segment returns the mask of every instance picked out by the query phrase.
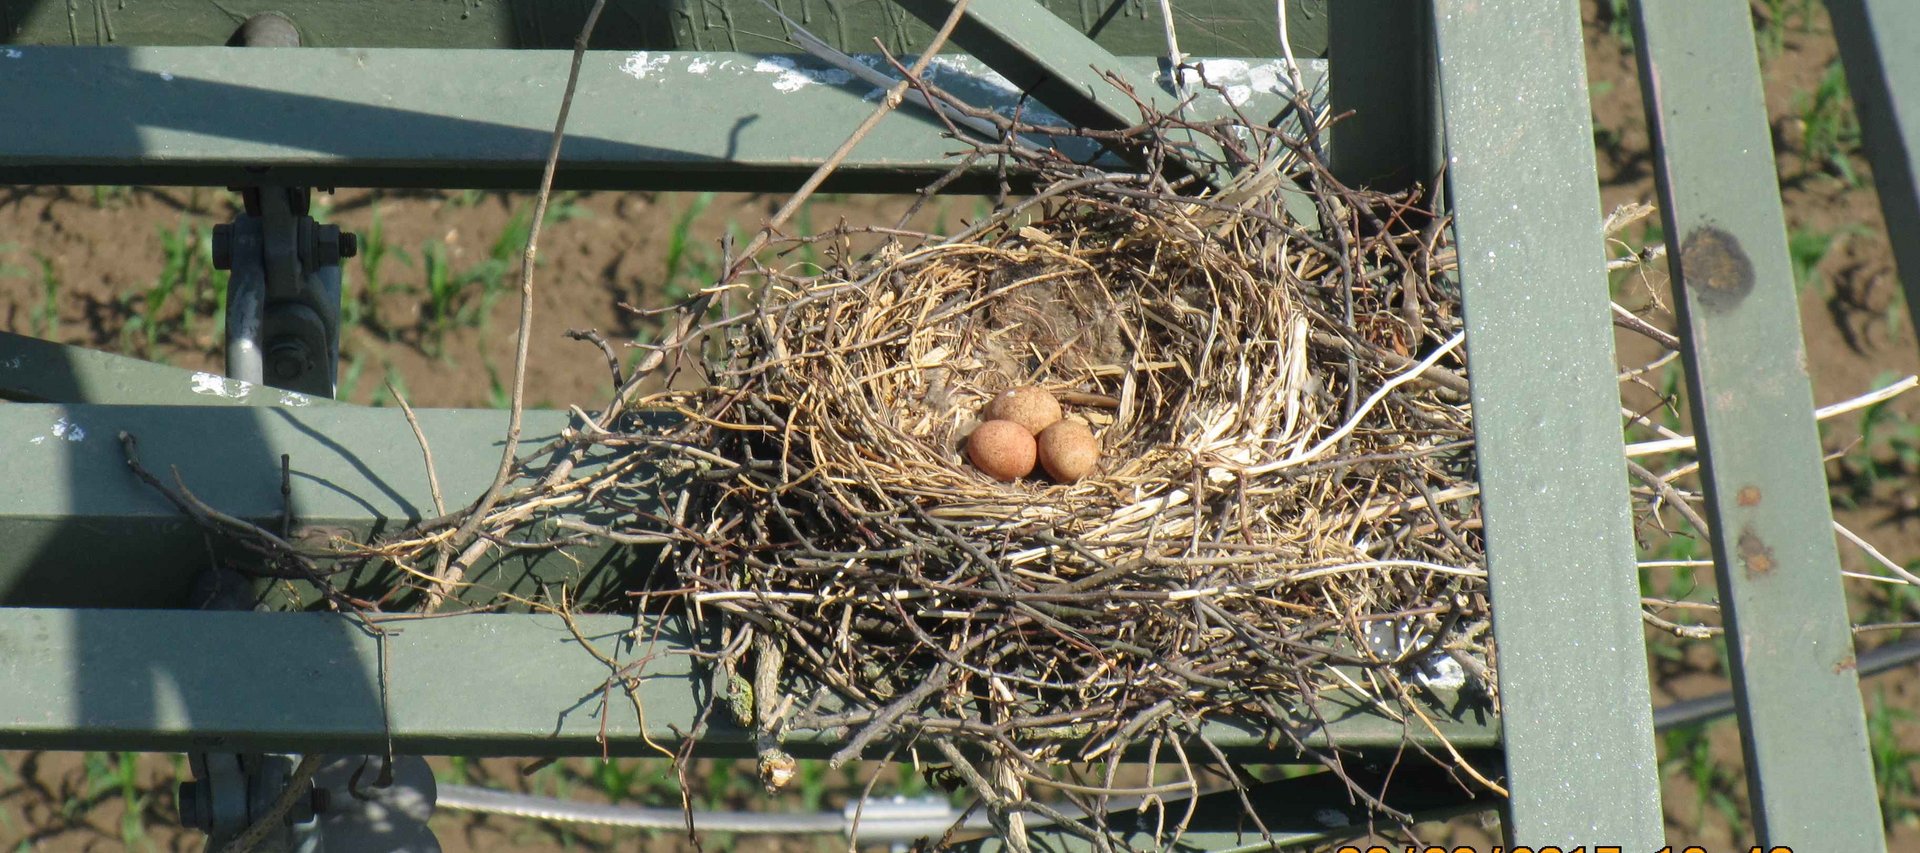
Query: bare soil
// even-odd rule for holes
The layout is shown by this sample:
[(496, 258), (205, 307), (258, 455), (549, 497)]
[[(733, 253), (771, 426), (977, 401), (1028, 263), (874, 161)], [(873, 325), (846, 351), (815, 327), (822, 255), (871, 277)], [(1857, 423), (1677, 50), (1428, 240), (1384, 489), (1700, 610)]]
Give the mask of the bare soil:
[[(375, 268), (383, 287), (370, 293), (365, 258), (349, 262), (346, 290), (367, 309), (345, 336), (343, 398), (385, 403), (389, 378), (415, 406), (497, 406), (511, 374), (517, 249), (510, 247), (503, 270), (495, 242), (529, 201), (526, 195), (345, 191), (316, 199), (331, 220), (367, 238), (377, 211), (385, 244), (397, 250)], [(0, 327), (96, 348), (130, 352), (185, 367), (218, 370), (218, 319), (210, 319), (213, 278), (204, 266), (160, 307), (150, 347), (145, 294), (164, 276), (165, 234), (189, 234), (231, 216), (234, 198), (224, 191), (176, 189), (0, 188)], [(699, 283), (728, 227), (751, 231), (781, 200), (768, 196), (596, 193), (565, 199), (567, 218), (549, 223), (542, 244), (527, 387), (533, 404), (594, 406), (609, 387), (605, 362), (590, 346), (563, 338), (568, 329), (597, 328), (613, 340), (646, 340), (652, 322), (621, 305), (656, 305)], [(1801, 110), (1836, 55), (1825, 13), (1786, 23), (1780, 51), (1764, 56), (1768, 108), (1789, 231), (1835, 236), (1803, 289), (1800, 308), (1817, 403), (1847, 399), (1920, 369), (1920, 350), (1904, 309), (1868, 164), (1854, 158), (1864, 183), (1857, 187), (1803, 156)], [(172, 828), (175, 763), (169, 756), (135, 756), (130, 781), (135, 819), (112, 770), (119, 757), (49, 752), (5, 752), (0, 765), (0, 845), (22, 850), (198, 849), (197, 836)], [(1608, 27), (1600, 0), (1587, 0), (1589, 75), (1604, 207), (1655, 199), (1651, 155), (1632, 53)], [(1904, 565), (1920, 560), (1920, 502), (1912, 485), (1920, 472), (1881, 443), (1867, 448), (1882, 474), (1870, 481), (1861, 470), (1857, 420), (1841, 419), (1825, 431), (1837, 517)], [(1677, 740), (1662, 741), (1669, 840), (1730, 851), (1753, 840), (1736, 727), (1724, 720), (1704, 729), (1708, 772), (1688, 764)], [(679, 839), (444, 813), (434, 822), (448, 850), (679, 849)], [(1650, 644), (1678, 651), (1656, 658), (1651, 672), (1657, 704), (1727, 689), (1720, 653), (1708, 642), (1676, 647), (1670, 637), (1650, 633)], [(516, 760), (470, 762), (465, 772), (495, 785), (603, 799), (582, 761), (545, 777), (523, 778)], [(1920, 752), (1920, 674), (1911, 666), (1865, 683), (1867, 701), (1909, 713), (1893, 717), (1898, 746)], [(466, 321), (435, 323), (428, 285), (428, 257), (438, 245), (455, 277), (478, 275), (454, 304), (468, 307)], [(813, 224), (823, 227), (838, 219), (891, 222), (905, 203), (899, 198), (839, 197), (812, 206)], [(1920, 619), (1912, 603), (1876, 586), (1856, 583), (1849, 589), (1854, 615)], [(1423, 837), (1489, 845), (1498, 833), (1471, 819), (1422, 829)], [(1650, 291), (1624, 284), (1621, 299), (1671, 329), (1658, 280)], [(733, 807), (770, 807), (767, 798), (717, 782), (702, 791)], [(1906, 816), (1888, 829), (1891, 849), (1920, 852), (1920, 822)], [(977, 208), (957, 199), (928, 212), (928, 225), (957, 223)], [(809, 840), (741, 838), (737, 849), (814, 850)], [(1627, 334), (1619, 345), (1623, 366), (1644, 362), (1646, 343)], [(1899, 423), (1920, 421), (1920, 394), (1892, 405)], [(694, 776), (725, 780), (725, 766), (704, 761)], [(1898, 638), (1895, 631), (1861, 636), (1862, 648)], [(1871, 570), (1859, 553), (1843, 549), (1848, 569)], [(1887, 802), (1910, 816), (1920, 801)], [(846, 797), (853, 780), (836, 778), (837, 797)], [(673, 806), (665, 786), (647, 789)]]

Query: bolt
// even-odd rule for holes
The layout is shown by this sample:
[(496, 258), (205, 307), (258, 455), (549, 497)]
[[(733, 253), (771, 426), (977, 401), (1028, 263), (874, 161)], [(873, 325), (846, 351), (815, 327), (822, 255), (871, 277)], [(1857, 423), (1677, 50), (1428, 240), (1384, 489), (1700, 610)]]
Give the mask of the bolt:
[(308, 226), (303, 222), (303, 239), (311, 240), (311, 261), (317, 266), (337, 266), (342, 259), (354, 257), (357, 253), (357, 237), (350, 232), (341, 231), (336, 225), (313, 226), (311, 236), (306, 236), (304, 229)]
[(268, 365), (277, 380), (289, 381), (298, 377), (308, 369), (308, 355), (306, 345), (297, 338), (284, 338), (276, 341), (270, 346), (268, 356)]

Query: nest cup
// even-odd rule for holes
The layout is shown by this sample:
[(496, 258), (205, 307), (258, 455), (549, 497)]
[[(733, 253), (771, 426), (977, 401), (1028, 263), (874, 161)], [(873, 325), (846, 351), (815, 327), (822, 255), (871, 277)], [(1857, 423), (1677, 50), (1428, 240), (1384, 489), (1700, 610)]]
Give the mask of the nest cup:
[[(1186, 535), (1183, 524), (1165, 525), (1171, 510), (1190, 497), (1194, 476), (1232, 479), (1240, 469), (1278, 461), (1301, 450), (1318, 415), (1308, 396), (1307, 321), (1285, 281), (1268, 278), (1212, 245), (1201, 221), (1159, 219), (1129, 208), (1090, 206), (1054, 219), (1003, 231), (992, 241), (922, 247), (884, 260), (859, 281), (824, 281), (812, 289), (774, 293), (754, 347), (735, 356), (750, 370), (778, 365), (759, 378), (772, 397), (791, 401), (793, 434), (804, 437), (811, 472), (843, 486), (862, 510), (881, 510), (900, 499), (919, 500), (944, 519), (968, 529), (1044, 524), (1052, 535), (1083, 535), (1110, 540), (1144, 536), (1158, 523), (1161, 538)], [(1054, 484), (1041, 473), (1010, 483), (996, 482), (968, 462), (964, 441), (996, 394), (1023, 385), (1039, 385), (1061, 400), (1066, 416), (1089, 423), (1101, 445), (1102, 463), (1094, 474), (1069, 485)], [(1268, 536), (1273, 519), (1243, 518)]]

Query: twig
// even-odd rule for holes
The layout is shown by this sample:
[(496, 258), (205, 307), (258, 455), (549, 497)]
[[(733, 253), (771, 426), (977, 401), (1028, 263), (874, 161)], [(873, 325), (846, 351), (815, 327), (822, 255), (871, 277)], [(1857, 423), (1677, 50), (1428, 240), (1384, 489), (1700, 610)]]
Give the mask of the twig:
[(1859, 548), (1875, 561), (1908, 584), (1920, 585), (1920, 577), (1907, 570), (1881, 552), (1866, 540), (1836, 520), (1833, 524), (1834, 529), (1845, 539)]
[(799, 209), (818, 188), (845, 160), (883, 118), (899, 106), (906, 91), (921, 74), (944, 45), (963, 16), (969, 0), (957, 0), (944, 23), (913, 66), (907, 78), (900, 81), (887, 90), (879, 105), (793, 194), (739, 253), (732, 268), (722, 277), (728, 281), (753, 258)]
[(917, 686), (876, 713), (870, 722), (830, 758), (829, 767), (836, 769), (848, 761), (857, 759), (868, 744), (875, 738), (884, 733), (903, 715), (915, 709), (930, 696), (946, 687), (952, 669), (951, 664), (943, 662), (936, 665), (932, 672)]
[[(1920, 377), (1910, 375), (1883, 388), (1837, 403), (1815, 409), (1815, 420), (1824, 421), (1896, 397), (1920, 385)], [(1689, 436), (1676, 439), (1667, 439), (1630, 444), (1626, 448), (1626, 455), (1630, 458), (1691, 450), (1696, 446), (1696, 437)]]
[(1678, 337), (1655, 326), (1616, 303), (1610, 302), (1610, 307), (1613, 313), (1615, 325), (1634, 331), (1657, 342), (1669, 350), (1678, 350), (1682, 344)]
[(593, 343), (601, 350), (607, 360), (609, 370), (612, 378), (613, 388), (616, 393), (624, 383), (619, 358), (610, 343), (594, 328), (586, 329), (570, 329), (565, 334), (569, 339)]
[(437, 515), (446, 516), (446, 509), (433, 455), (426, 437), (414, 412), (404, 397), (390, 379), (386, 384), (387, 389), (401, 409), (422, 451), (427, 476), (434, 508)]
[(568, 75), (546, 158), (530, 224), (527, 242), (521, 258), (520, 284), (521, 296), (508, 427), (499, 466), (488, 488), (477, 501), (436, 561), (435, 574), (443, 582), (429, 591), (427, 608), (436, 609), (464, 573), (465, 562), (449, 564), (447, 555), (470, 539), (499, 498), (512, 473), (519, 446), (525, 398), (525, 379), (532, 323), (534, 274), (538, 243), (565, 134), (565, 127), (572, 105), (590, 36), (606, 4), (606, 0), (595, 0), (575, 41)]

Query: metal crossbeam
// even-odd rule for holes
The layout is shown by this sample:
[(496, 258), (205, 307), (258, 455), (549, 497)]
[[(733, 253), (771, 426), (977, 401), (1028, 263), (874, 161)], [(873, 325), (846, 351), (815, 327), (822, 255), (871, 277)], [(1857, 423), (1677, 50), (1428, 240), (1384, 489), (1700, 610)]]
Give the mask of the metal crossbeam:
[[(306, 48), (8, 48), (0, 56), (0, 112), (33, 132), (0, 134), (0, 183), (248, 185), (270, 180), (284, 185), (523, 189), (535, 186), (546, 155), (568, 56), (549, 51), (361, 50)], [(733, 189), (772, 191), (799, 185), (874, 109), (873, 88), (811, 58), (723, 53), (593, 52), (586, 57), (555, 185), (591, 189)], [(952, 169), (966, 145), (946, 137), (946, 126), (922, 110), (902, 109), (884, 119), (836, 173), (827, 188), (851, 191), (911, 191)], [(940, 58), (932, 80), (983, 107), (1040, 119), (1016, 88), (973, 59)], [(993, 163), (982, 163), (959, 188), (989, 191), (998, 185)], [(1248, 84), (1246, 110), (1279, 112), (1278, 96)], [(1085, 139), (1058, 142), (1065, 155), (1091, 161), (1099, 151)], [(1225, 114), (1226, 100), (1209, 92), (1195, 103), (1201, 115)], [(1155, 60), (1135, 57), (1127, 66), (1152, 80)], [(1268, 62), (1227, 63), (1248, 80)]]
[(1642, 0), (1636, 4), (1635, 32), (1646, 91), (1664, 226), (1679, 249), (1668, 257), (1678, 291), (1692, 418), (1698, 430), (1703, 481), (1759, 843), (1865, 852), (1885, 849), (1817, 428), (1760, 75), (1748, 11), (1742, 3)]
[(244, 383), (205, 372), (185, 370), (140, 359), (56, 343), (22, 335), (0, 332), (0, 399), (28, 402), (220, 406), (333, 406), (335, 400)]
[[(143, 463), (169, 484), (174, 470), (193, 493), (214, 508), (279, 530), (281, 507), (292, 505), (295, 540), (325, 544), (332, 535), (364, 539), (434, 515), (421, 452), (399, 410), (343, 406), (165, 406), (0, 404), (0, 454), (10, 478), (35, 487), (0, 491), (0, 604), (19, 606), (164, 607), (185, 605), (196, 576), (209, 565), (208, 540), (180, 511), (129, 472), (117, 434), (123, 430), (137, 437)], [(576, 584), (584, 598), (618, 594), (652, 567), (644, 551), (582, 546), (562, 555), (518, 552), (487, 559), (468, 578), (492, 589), (536, 596), (542, 583)], [(485, 489), (496, 461), (507, 414), (502, 411), (425, 409), (416, 413), (434, 451), (448, 505), (461, 506)], [(523, 446), (530, 451), (553, 439), (568, 422), (566, 413), (527, 411)], [(393, 583), (393, 577), (369, 571), (335, 579), (349, 589), (369, 594)], [(290, 500), (281, 496), (281, 454), (290, 458)], [(242, 390), (234, 383), (218, 386), (231, 395)], [(272, 389), (255, 389), (252, 394), (282, 394)], [(189, 377), (196, 389), (206, 380)]]
[(1472, 381), (1472, 398), (1496, 639), (1503, 715), (1513, 722), (1504, 733), (1511, 798), (1509, 830), (1517, 844), (1658, 849), (1662, 834), (1648, 682), (1627, 491), (1590, 120), (1586, 84), (1579, 4), (1573, 0), (1436, 0), (1434, 8)]
[[(9, 748), (384, 753), (389, 725), (396, 751), (415, 754), (590, 754), (604, 725), (615, 752), (635, 755), (646, 749), (624, 696), (603, 707), (600, 687), (609, 670), (577, 643), (558, 616), (487, 615), (388, 623), (384, 666), (381, 641), (352, 618), (330, 614), (118, 610), (0, 609), (0, 648), (34, 648), (34, 654), (0, 656), (0, 740)], [(650, 660), (640, 689), (652, 737), (673, 738), (670, 726), (689, 729), (700, 691), (687, 654), (660, 654)], [(633, 617), (580, 617), (579, 628), (598, 648), (627, 662), (650, 652), (686, 649), (685, 635), (627, 640)], [(745, 743), (740, 731), (719, 724), (708, 734), (713, 744)]]
[[(1140, 112), (1135, 103), (1105, 77), (1109, 73), (1133, 90), (1135, 95), (1168, 111), (1174, 104), (1173, 96), (1160, 90), (1149, 70), (1123, 66), (1116, 57), (1032, 0), (971, 0), (952, 40), (1042, 103), (1078, 126), (1109, 129), (1127, 127), (1140, 122)], [(897, 0), (902, 7), (935, 26), (947, 18), (955, 4), (950, 0)]]
[(1438, 172), (1445, 145), (1440, 129), (1438, 84), (1433, 69), (1433, 38), (1431, 16), (1423, 3), (1404, 0), (1344, 0), (1330, 11), (1335, 17), (1330, 35), (1328, 70), (1329, 114), (1344, 117), (1330, 129), (1330, 167), (1342, 182), (1396, 193), (1414, 184), (1429, 184)]
[[(357, 620), (328, 613), (235, 613), (231, 611), (118, 611), (0, 607), (0, 648), (36, 650), (30, 655), (0, 655), (0, 748), (96, 749), (383, 752), (390, 733), (397, 751), (419, 755), (602, 755), (650, 755), (653, 743), (676, 743), (692, 731), (711, 690), (689, 651), (696, 643), (680, 620), (635, 622), (633, 617), (577, 617), (581, 632), (617, 664), (639, 663), (639, 700), (648, 718), (642, 731), (624, 694), (602, 691), (609, 671), (552, 615), (493, 615), (388, 621), (384, 666), (379, 639)], [(1326, 727), (1299, 734), (1307, 743), (1395, 753), (1408, 740), (1439, 749), (1438, 739), (1368, 710), (1364, 702), (1332, 698), (1320, 704)], [(1232, 755), (1280, 760), (1261, 728), (1213, 721), (1199, 733)], [(1454, 747), (1477, 749), (1498, 742), (1498, 728), (1428, 708)], [(718, 710), (700, 736), (706, 754), (745, 753), (754, 738)], [(840, 743), (823, 734), (800, 732), (786, 743), (798, 755), (827, 755)]]
[[(237, 21), (257, 11), (276, 10), (296, 22), (305, 44), (324, 47), (511, 48), (570, 49), (590, 4), (553, 2), (398, 3), (385, 0), (242, 0), (228, 3), (128, 2), (121, 0), (0, 0), (0, 44), (83, 45), (216, 45), (228, 42)], [(760, 0), (710, 0), (678, 4), (669, 0), (611, 0), (594, 33), (594, 47), (602, 49), (791, 52), (778, 19)], [(1278, 56), (1277, 39), (1269, 0), (1206, 0), (1180, 3), (1176, 23), (1183, 48), (1199, 55)], [(932, 31), (881, 0), (848, 0), (793, 11), (824, 40), (847, 52), (871, 51), (876, 37), (893, 50), (910, 53), (926, 43)], [(1074, 0), (1036, 0), (1040, 4), (1116, 54), (1154, 56), (1164, 53), (1163, 25), (1157, 4), (1093, 6)], [(1327, 32), (1327, 0), (1293, 0), (1290, 33), (1297, 56), (1322, 56)]]
[[(547, 615), (486, 615), (389, 621), (384, 642), (352, 617), (315, 613), (0, 608), (0, 648), (34, 650), (0, 657), (0, 748), (381, 753), (391, 744), (402, 753), (478, 755), (652, 755), (626, 696), (602, 688), (610, 670), (576, 642), (559, 617)], [(656, 743), (673, 744), (692, 731), (712, 688), (691, 654), (695, 640), (677, 619), (636, 623), (633, 616), (581, 616), (577, 625), (599, 650), (620, 664), (637, 663), (646, 735)], [(1299, 733), (1310, 744), (1395, 753), (1407, 738), (1438, 750), (1432, 736), (1370, 711), (1366, 703), (1331, 696), (1319, 706), (1327, 727)], [(1200, 734), (1234, 755), (1278, 759), (1262, 729), (1212, 722)], [(1458, 749), (1486, 748), (1497, 742), (1496, 727), (1434, 707), (1427, 711)], [(745, 753), (753, 738), (721, 711), (708, 715), (700, 740), (706, 754)], [(827, 755), (841, 744), (822, 734), (799, 733), (786, 743), (796, 755)]]

